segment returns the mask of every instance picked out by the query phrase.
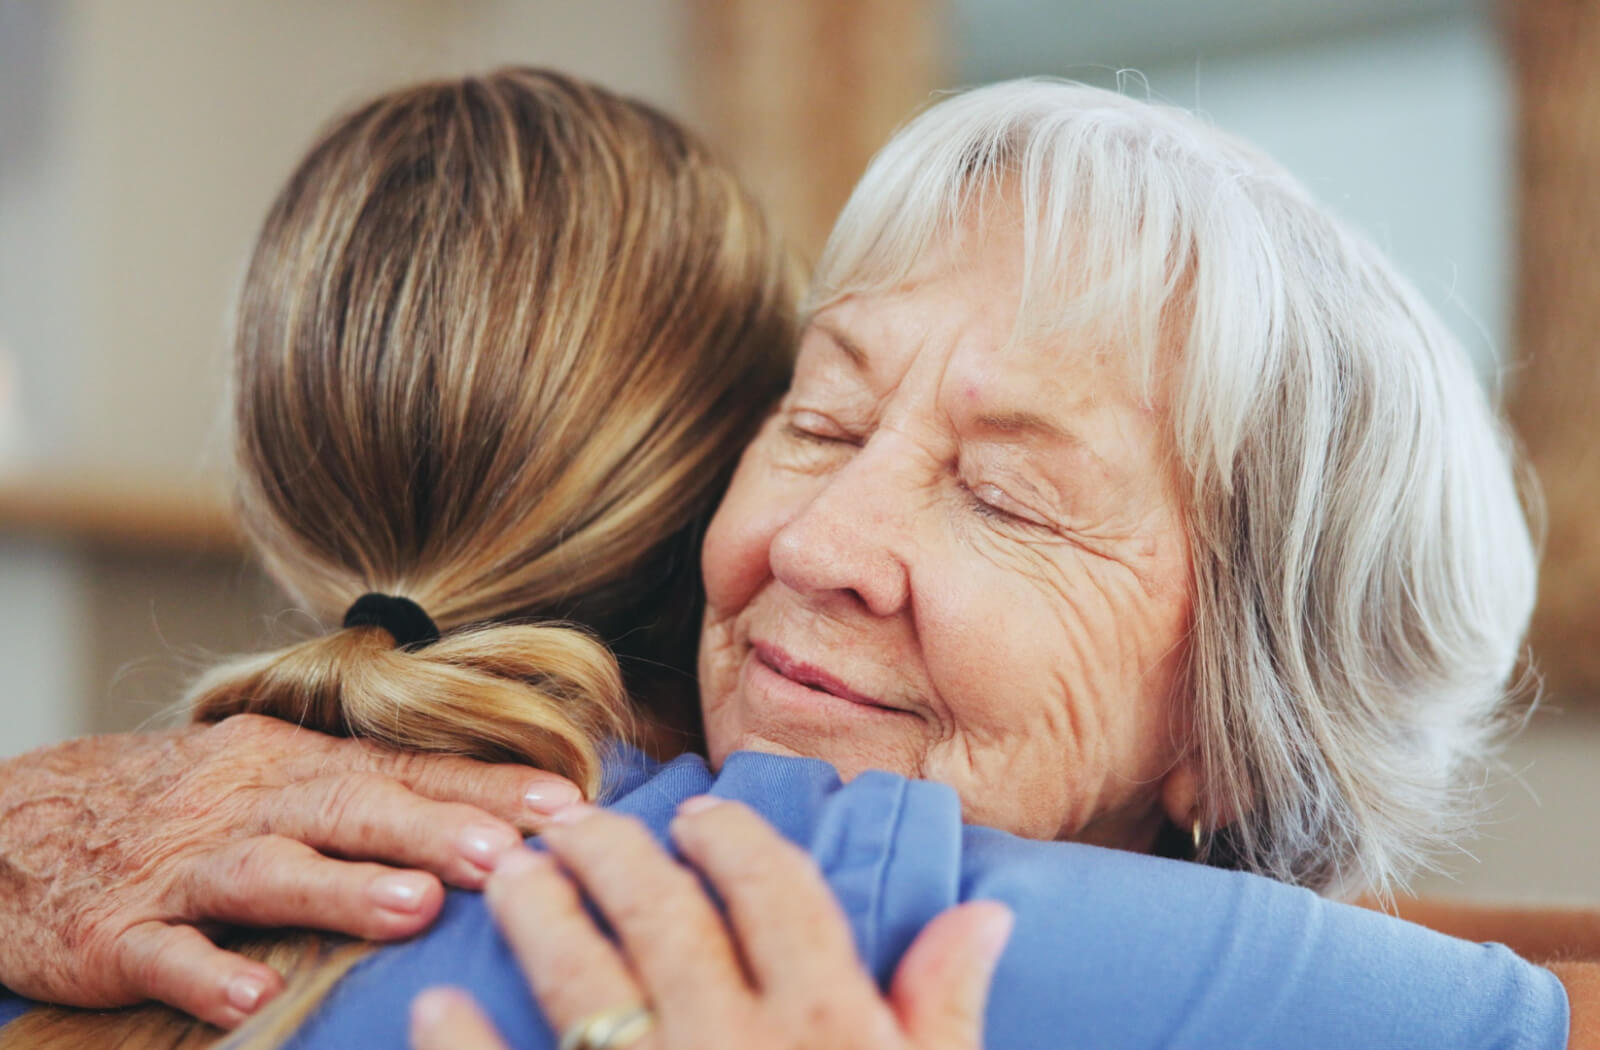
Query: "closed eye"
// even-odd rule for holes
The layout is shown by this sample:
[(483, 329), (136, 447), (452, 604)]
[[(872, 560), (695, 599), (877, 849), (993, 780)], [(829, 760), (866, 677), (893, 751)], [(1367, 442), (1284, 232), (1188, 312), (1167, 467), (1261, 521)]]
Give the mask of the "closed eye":
[(997, 486), (990, 483), (981, 483), (973, 487), (962, 481), (960, 486), (972, 510), (980, 516), (997, 523), (1053, 532), (1057, 531), (1053, 525), (1040, 519), (1024, 508)]
[(801, 410), (792, 413), (784, 422), (783, 428), (786, 435), (793, 438), (817, 444), (858, 446), (863, 442), (829, 418), (815, 411)]

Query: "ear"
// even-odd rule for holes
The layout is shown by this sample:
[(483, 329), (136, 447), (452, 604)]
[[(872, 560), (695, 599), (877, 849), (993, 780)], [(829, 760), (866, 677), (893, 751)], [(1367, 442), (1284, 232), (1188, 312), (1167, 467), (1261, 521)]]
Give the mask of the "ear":
[[(1241, 816), (1229, 808), (1205, 818), (1200, 811), (1203, 782), (1197, 756), (1191, 752), (1180, 757), (1162, 782), (1160, 794), (1162, 808), (1168, 821), (1188, 836), (1198, 816), (1203, 820), (1202, 833), (1210, 833), (1229, 825)], [(1215, 806), (1217, 801), (1213, 798), (1210, 803)]]
[(1201, 780), (1196, 759), (1191, 753), (1181, 756), (1163, 780), (1160, 791), (1161, 804), (1167, 820), (1187, 836), (1199, 814), (1199, 807)]

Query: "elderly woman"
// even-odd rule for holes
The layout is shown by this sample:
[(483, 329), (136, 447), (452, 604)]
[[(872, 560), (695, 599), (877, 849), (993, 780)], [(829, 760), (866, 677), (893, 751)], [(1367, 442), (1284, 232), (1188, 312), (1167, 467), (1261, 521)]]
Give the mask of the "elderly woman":
[(847, 206), (821, 262), (793, 382), (780, 410), (749, 449), (704, 546), (708, 607), (699, 665), (712, 764), (737, 747), (821, 756), (847, 776), (874, 767), (955, 785), (971, 820), (1031, 837), (1154, 850), (1164, 828), (1199, 832), (1201, 857), (1324, 891), (1384, 886), (1454, 835), (1468, 784), (1494, 727), (1533, 599), (1533, 556), (1504, 441), (1462, 352), (1431, 312), (1374, 249), (1330, 218), (1277, 166), (1188, 116), (1081, 87), (1024, 81), (973, 92), (930, 109), (884, 149)]
[[(930, 109), (881, 155), (844, 214), (818, 274), (817, 299), (789, 395), (749, 450), (706, 540), (707, 617), (701, 648), (702, 711), (713, 768), (741, 749), (826, 758), (847, 780), (870, 768), (940, 781), (955, 789), (965, 819), (1021, 835), (1196, 857), (1318, 889), (1384, 885), (1454, 830), (1447, 817), (1494, 721), (1531, 600), (1531, 554), (1502, 441), (1458, 348), (1377, 255), (1324, 216), (1277, 169), (1185, 116), (1070, 86), (1026, 82), (977, 91)], [(552, 833), (551, 846), (592, 890), (598, 880), (583, 851), (624, 832), (601, 816)], [(1549, 985), (1461, 1012), (1477, 1019), (1514, 1001), (1520, 1018), (1550, 1007)], [(1004, 866), (940, 870), (980, 893), (1005, 882)], [(1011, 901), (1047, 935), (1038, 903), (1047, 879)], [(614, 960), (606, 974), (620, 1003), (641, 994)], [(1050, 852), (1051, 863), (1101, 865), (1106, 855)], [(1190, 910), (1220, 883), (1167, 897)], [(1163, 927), (1223, 937), (1225, 913), (1208, 925)], [(562, 945), (594, 954), (579, 928)], [(1006, 975), (997, 988), (1047, 989)], [(1133, 881), (1145, 867), (1104, 869)]]
[[(982, 89), (932, 107), (883, 150), (846, 207), (821, 262), (793, 384), (747, 453), (707, 535), (700, 682), (712, 767), (740, 749), (826, 758), (846, 780), (874, 768), (955, 786), (967, 820), (1031, 837), (1180, 853), (1255, 872), (1327, 892), (1386, 885), (1458, 832), (1465, 787), (1492, 733), (1532, 600), (1532, 553), (1504, 441), (1461, 351), (1427, 308), (1369, 245), (1339, 227), (1274, 165), (1187, 116), (1083, 88), (1027, 81)], [(636, 858), (622, 887), (593, 859), (628, 851), (627, 831), (595, 816), (581, 846), (552, 835), (552, 847), (612, 914), (672, 898), (673, 881)], [(603, 941), (536, 933), (566, 927), (507, 889), (505, 906), (538, 988), (564, 958), (593, 958)], [(632, 964), (595, 979), (594, 1002), (662, 1001), (648, 941), (624, 937)], [(1021, 901), (1018, 953), (1029, 959), (1028, 938), (1064, 931)], [(1214, 998), (1164, 968), (1145, 977), (1184, 1004)], [(994, 994), (1014, 1012), (1025, 975), (1002, 969)], [(1216, 1045), (1245, 1045), (1253, 1035), (1211, 1017)], [(1127, 1035), (1067, 1010), (1092, 1030), (1089, 1045)], [(702, 1017), (715, 1015), (716, 981), (701, 975)], [(1508, 1034), (1532, 1017), (1504, 999)], [(1199, 924), (1190, 943), (1216, 943), (1224, 928)], [(1148, 1022), (1193, 1031), (1155, 1005)], [(984, 878), (961, 866), (964, 895)]]

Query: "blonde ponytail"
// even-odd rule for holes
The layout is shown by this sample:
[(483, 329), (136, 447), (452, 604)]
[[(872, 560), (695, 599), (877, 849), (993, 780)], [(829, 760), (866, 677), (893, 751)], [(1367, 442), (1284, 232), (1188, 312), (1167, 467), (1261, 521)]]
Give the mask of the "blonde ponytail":
[(488, 761), (520, 762), (563, 774), (593, 797), (601, 790), (598, 740), (629, 737), (635, 720), (615, 658), (592, 634), (574, 626), (545, 624), (484, 626), (457, 631), (416, 652), (399, 648), (387, 633), (376, 627), (350, 628), (212, 670), (195, 685), (191, 700), (195, 719), (212, 722), (239, 713), (267, 714), (323, 732), (360, 737), (400, 750), (456, 754)]
[[(382, 627), (356, 625), (213, 669), (190, 696), (197, 720), (253, 711), (398, 748), (531, 763), (572, 778), (592, 796), (601, 789), (600, 742), (664, 724), (694, 733), (693, 658), (699, 619), (698, 552), (703, 526), (741, 451), (786, 385), (792, 347), (797, 272), (736, 180), (676, 123), (651, 108), (557, 74), (514, 68), (483, 77), (426, 84), (379, 97), (333, 125), (294, 172), (266, 218), (240, 296), (235, 335), (234, 401), (241, 519), (270, 572), (308, 610), (331, 627), (366, 592), (402, 596), (424, 609), (441, 634), (431, 645), (403, 647)], [(229, 944), (286, 972), (290, 989), (225, 1044), (269, 1048), (285, 1040), (368, 947), (332, 939), (268, 934)], [(0, 1030), (0, 1048), (105, 1045), (173, 1048), (212, 1045), (221, 1034), (158, 1006), (103, 1014), (40, 1008)]]

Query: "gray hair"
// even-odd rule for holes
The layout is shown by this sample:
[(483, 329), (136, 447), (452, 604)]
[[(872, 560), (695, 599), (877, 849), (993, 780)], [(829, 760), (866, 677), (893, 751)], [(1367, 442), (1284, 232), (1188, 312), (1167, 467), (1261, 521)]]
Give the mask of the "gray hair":
[(1277, 165), (1191, 114), (1071, 83), (1022, 79), (943, 99), (903, 128), (875, 159), (842, 214), (820, 262), (811, 307), (899, 283), (970, 215), (996, 199), (1021, 206), (1025, 265), (1017, 334), (1094, 333), (1093, 344), (1127, 356), (1149, 395), (1162, 391), (1187, 491), (1195, 608), (1187, 665), (1192, 751), (1202, 775), (1203, 859), (1328, 892), (1388, 888), (1470, 827), (1479, 775), (1506, 721), (1507, 689), (1533, 603), (1536, 564), (1508, 441), (1460, 346), (1432, 310), (1370, 243), (1343, 226)]

